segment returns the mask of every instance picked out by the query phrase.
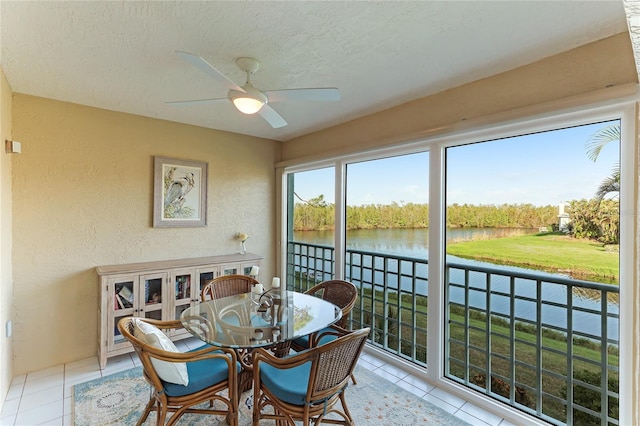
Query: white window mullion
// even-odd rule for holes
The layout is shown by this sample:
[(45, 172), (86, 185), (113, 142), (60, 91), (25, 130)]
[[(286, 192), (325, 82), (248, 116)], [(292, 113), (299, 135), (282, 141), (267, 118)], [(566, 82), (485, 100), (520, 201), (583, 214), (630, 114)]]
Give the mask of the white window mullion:
[(444, 176), (444, 147), (439, 144), (431, 147), (429, 154), (429, 206), (428, 269), (428, 321), (427, 328), (428, 332), (427, 349), (427, 377), (435, 382), (443, 377), (444, 355), (444, 314), (444, 263), (445, 259), (444, 248), (445, 223)]
[(335, 208), (335, 213), (334, 225), (335, 223), (334, 240), (335, 272), (334, 279), (344, 279), (345, 275), (345, 246), (346, 224), (346, 208), (345, 204), (346, 194), (346, 162), (336, 162), (335, 167), (335, 198), (334, 202)]
[(634, 297), (638, 297), (638, 290), (633, 288), (637, 281), (634, 277), (634, 262), (636, 258), (631, 255), (634, 251), (634, 246), (637, 242), (637, 200), (634, 193), (637, 187), (637, 176), (638, 170), (635, 166), (638, 156), (638, 150), (636, 136), (638, 131), (636, 118), (638, 103), (626, 109), (621, 117), (620, 174), (620, 239), (619, 243), (620, 263), (620, 273), (619, 280), (620, 292), (619, 299), (620, 303), (619, 334), (620, 371), (619, 378), (619, 425), (636, 424), (633, 420), (634, 386), (638, 381), (638, 370), (635, 375), (627, 374), (639, 357), (633, 350), (637, 342), (634, 338), (633, 319), (637, 315), (638, 303), (634, 303)]

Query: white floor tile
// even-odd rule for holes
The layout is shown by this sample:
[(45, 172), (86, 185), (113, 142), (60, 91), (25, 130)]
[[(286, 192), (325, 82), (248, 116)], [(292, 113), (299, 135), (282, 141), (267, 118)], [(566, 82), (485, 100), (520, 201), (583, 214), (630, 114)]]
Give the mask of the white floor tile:
[(11, 385), (8, 391), (5, 399), (7, 400), (18, 399), (22, 396), (24, 385), (22, 382), (21, 384)]
[(359, 359), (357, 365), (368, 370), (372, 371), (378, 368), (380, 368), (379, 367), (372, 364), (365, 360), (361, 359)]
[(105, 368), (102, 372), (103, 377), (126, 369), (133, 368), (134, 366), (133, 360), (130, 354), (126, 354), (119, 356), (113, 357), (109, 359)]
[(24, 384), (26, 380), (26, 374), (22, 374), (13, 378), (11, 382), (11, 386), (21, 385), (25, 385)]
[(430, 393), (429, 393), (424, 396), (421, 398), (428, 402), (439, 407), (448, 412), (452, 414), (459, 410), (460, 409), (456, 407), (435, 396)]
[(422, 379), (411, 375), (405, 376), (402, 380), (412, 385), (417, 388), (422, 390), (426, 393), (427, 393), (431, 391), (436, 387)]
[(97, 374), (100, 378), (101, 372), (97, 365), (88, 365), (86, 366), (80, 367), (70, 370), (66, 370), (64, 376), (64, 381), (75, 381), (82, 380), (86, 377), (90, 377), (84, 381), (89, 380)]
[(63, 402), (63, 413), (65, 416), (73, 413), (73, 399), (74, 398), (70, 397), (69, 398), (65, 398)]
[(446, 392), (441, 389), (436, 387), (428, 394), (436, 397), (441, 400), (446, 402), (451, 405), (457, 408), (461, 408), (466, 401), (456, 396), (450, 394)]
[[(58, 386), (52, 388), (48, 388), (40, 391), (24, 395), (21, 400), (19, 408), (19, 412), (31, 410), (38, 408), (40, 406), (55, 402), (62, 402), (63, 398), (63, 387), (58, 384)], [(61, 410), (58, 416), (62, 416), (63, 412)]]
[(92, 367), (97, 370), (99, 370), (99, 363), (97, 357), (86, 358), (81, 360), (65, 364), (65, 376), (71, 371), (82, 368), (83, 369), (90, 367)]
[(40, 423), (36, 426), (61, 426), (62, 424), (63, 418), (61, 417), (54, 419)]
[(189, 346), (188, 346), (182, 341), (177, 341), (173, 343), (175, 344), (175, 345), (179, 352), (186, 352), (190, 350)]
[(29, 379), (28, 375), (23, 391), (23, 398), (27, 395), (42, 391), (43, 390), (59, 388), (62, 390), (63, 378), (63, 372), (59, 372), (54, 374), (45, 376), (39, 377), (35, 379)]
[(468, 423), (475, 426), (490, 426), (489, 424), (461, 410), (459, 410), (453, 414), (455, 415), (455, 416)]
[(373, 373), (378, 375), (393, 383), (397, 383), (401, 379), (392, 374), (385, 371), (380, 368), (373, 370)]
[[(36, 425), (56, 419), (61, 418), (63, 411), (63, 401), (59, 400), (48, 404), (42, 405), (32, 410), (24, 411), (19, 411), (16, 417), (16, 425)], [(62, 420), (60, 420), (61, 425)]]
[(376, 357), (371, 354), (363, 352), (362, 352), (360, 356), (360, 359), (362, 359), (376, 366), (377, 367), (379, 367), (385, 364), (385, 362)]
[(4, 417), (0, 418), (0, 426), (14, 426), (16, 416), (14, 415), (6, 417)]
[(500, 426), (518, 426), (518, 425), (509, 421), (505, 419), (503, 419), (499, 425)]
[(395, 365), (390, 364), (386, 364), (382, 366), (381, 365), (380, 369), (401, 379), (406, 378), (404, 377), (408, 376), (408, 372), (395, 366)]
[(5, 400), (4, 404), (2, 408), (2, 412), (0, 414), (0, 418), (3, 418), (11, 416), (15, 416), (17, 413), (19, 408), (20, 400), (19, 398), (9, 400)]
[(461, 408), (461, 410), (493, 426), (498, 426), (502, 420), (502, 418), (483, 409), (473, 404), (466, 402)]
[(34, 380), (38, 380), (50, 376), (55, 376), (64, 373), (64, 365), (58, 365), (56, 366), (28, 373), (26, 379), (26, 383)]
[(425, 391), (418, 388), (410, 384), (403, 380), (399, 380), (401, 381), (396, 382), (396, 385), (419, 397), (423, 397), (426, 393)]

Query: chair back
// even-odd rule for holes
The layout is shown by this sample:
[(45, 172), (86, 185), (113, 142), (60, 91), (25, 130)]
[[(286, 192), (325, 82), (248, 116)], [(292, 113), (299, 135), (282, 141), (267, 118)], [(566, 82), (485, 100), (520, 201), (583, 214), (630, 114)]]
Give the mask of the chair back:
[(328, 398), (342, 390), (348, 383), (370, 331), (369, 327), (346, 334), (331, 342), (309, 350), (312, 364), (307, 396), (307, 402), (312, 403)]
[(201, 291), (201, 301), (205, 301), (213, 299), (217, 299), (229, 296), (251, 292), (253, 285), (259, 282), (250, 276), (240, 275), (225, 275), (213, 279), (207, 282)]
[(124, 317), (118, 323), (118, 328), (125, 339), (130, 342), (139, 358), (143, 368), (143, 375), (146, 381), (159, 392), (163, 392), (163, 384), (152, 363), (153, 358), (160, 360), (168, 360), (169, 358), (163, 357), (161, 350), (157, 349), (137, 338), (134, 334), (135, 324), (134, 326), (135, 317)]
[(307, 294), (315, 295), (341, 308), (342, 312), (342, 317), (336, 324), (345, 329), (349, 313), (355, 305), (358, 295), (356, 286), (351, 282), (343, 280), (329, 280), (320, 283), (305, 292)]
[[(137, 424), (143, 424), (152, 410), (157, 414), (156, 425), (164, 425), (169, 413), (173, 413), (167, 424), (172, 426), (186, 413), (225, 416), (231, 426), (238, 426), (238, 402), (237, 385), (238, 365), (236, 353), (231, 349), (208, 345), (186, 352), (181, 352), (166, 335), (167, 331), (184, 329), (180, 320), (163, 321), (138, 317), (123, 317), (118, 322), (118, 328), (125, 339), (131, 343), (142, 364), (144, 378), (155, 389), (150, 394), (150, 398)], [(204, 323), (200, 325), (209, 328), (210, 324)], [(201, 406), (206, 402), (208, 407)]]

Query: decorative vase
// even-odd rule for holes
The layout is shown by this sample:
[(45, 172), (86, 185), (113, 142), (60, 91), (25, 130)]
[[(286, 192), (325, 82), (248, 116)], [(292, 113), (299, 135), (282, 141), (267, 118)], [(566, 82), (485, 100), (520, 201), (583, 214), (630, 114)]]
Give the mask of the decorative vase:
[(245, 246), (246, 240), (242, 240), (244, 241), (241, 241), (241, 249), (240, 254), (246, 254), (246, 244)]

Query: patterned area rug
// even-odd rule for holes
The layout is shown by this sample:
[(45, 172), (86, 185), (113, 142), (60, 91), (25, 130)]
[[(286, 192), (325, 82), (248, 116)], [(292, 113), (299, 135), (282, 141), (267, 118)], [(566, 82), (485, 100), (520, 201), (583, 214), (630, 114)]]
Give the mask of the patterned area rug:
[[(365, 369), (357, 367), (355, 373), (358, 385), (350, 384), (347, 390), (347, 403), (356, 424), (377, 426), (400, 425), (435, 425), (460, 426), (468, 424), (443, 410), (429, 403)], [(134, 368), (102, 378), (74, 385), (74, 424), (78, 426), (134, 425), (139, 418), (149, 397), (149, 386), (142, 377), (141, 368)], [(185, 414), (178, 423), (184, 425), (227, 425), (223, 417), (189, 414)], [(253, 399), (251, 392), (247, 392), (241, 395), (239, 426), (251, 425), (251, 411)], [(144, 425), (155, 425), (155, 413), (152, 412)], [(264, 421), (264, 424), (273, 424), (273, 421)]]

